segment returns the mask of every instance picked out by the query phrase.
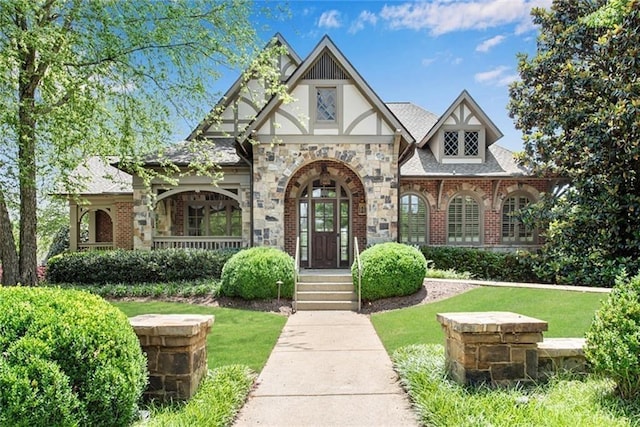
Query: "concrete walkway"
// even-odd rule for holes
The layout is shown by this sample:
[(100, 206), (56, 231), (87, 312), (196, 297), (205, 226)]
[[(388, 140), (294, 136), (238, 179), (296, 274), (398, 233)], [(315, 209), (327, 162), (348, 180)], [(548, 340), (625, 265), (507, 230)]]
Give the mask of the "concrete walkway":
[(258, 379), (258, 384), (237, 418), (235, 426), (418, 426), (407, 396), (400, 386), (390, 360), (368, 317), (354, 312), (338, 311), (300, 311), (289, 317), (277, 343)]

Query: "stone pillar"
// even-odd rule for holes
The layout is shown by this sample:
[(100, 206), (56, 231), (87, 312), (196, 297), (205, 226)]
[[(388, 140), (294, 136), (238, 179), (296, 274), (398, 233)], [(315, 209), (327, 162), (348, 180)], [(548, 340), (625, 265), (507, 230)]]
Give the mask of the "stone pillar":
[(207, 372), (206, 338), (214, 320), (214, 316), (208, 315), (168, 315), (149, 314), (132, 317), (130, 321), (148, 358), (149, 384), (145, 393), (145, 398), (165, 401), (173, 399), (184, 400), (191, 398), (195, 393), (202, 378)]
[(449, 376), (457, 382), (464, 385), (473, 385), (483, 383), (498, 385), (507, 385), (535, 380), (538, 375), (538, 356), (537, 343), (543, 340), (542, 332), (548, 329), (547, 322), (510, 312), (464, 312), (462, 313), (443, 313), (437, 315), (437, 319), (441, 324), (446, 337), (445, 353), (446, 361), (446, 369)]

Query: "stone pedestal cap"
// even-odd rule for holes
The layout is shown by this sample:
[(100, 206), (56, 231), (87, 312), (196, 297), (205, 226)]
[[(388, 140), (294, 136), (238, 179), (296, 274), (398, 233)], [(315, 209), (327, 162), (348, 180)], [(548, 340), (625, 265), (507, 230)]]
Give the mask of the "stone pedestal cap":
[(203, 328), (209, 329), (214, 321), (214, 315), (172, 314), (146, 314), (133, 317), (129, 319), (130, 323), (138, 336), (174, 336), (189, 337), (197, 335), (201, 332)]
[(548, 323), (538, 319), (510, 312), (460, 312), (456, 313), (437, 313), (437, 319), (443, 326), (460, 333), (535, 333), (548, 330)]

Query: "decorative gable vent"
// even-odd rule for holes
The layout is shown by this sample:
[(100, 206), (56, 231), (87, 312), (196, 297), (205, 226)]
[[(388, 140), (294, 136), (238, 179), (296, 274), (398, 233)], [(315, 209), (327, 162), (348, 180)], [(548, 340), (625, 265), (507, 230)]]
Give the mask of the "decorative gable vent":
[(339, 65), (332, 55), (327, 52), (324, 52), (302, 78), (309, 80), (318, 80), (322, 79), (331, 80), (348, 80), (350, 78), (346, 71)]

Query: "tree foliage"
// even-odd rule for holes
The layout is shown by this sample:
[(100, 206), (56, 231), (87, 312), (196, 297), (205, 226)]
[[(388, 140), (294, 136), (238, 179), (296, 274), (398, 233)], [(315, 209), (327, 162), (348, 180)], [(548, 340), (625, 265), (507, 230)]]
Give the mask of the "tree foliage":
[[(33, 284), (36, 280), (36, 217), (38, 195), (53, 189), (71, 194), (78, 192), (80, 184), (71, 179), (69, 173), (92, 156), (118, 156), (125, 165), (149, 179), (149, 175), (139, 167), (141, 155), (156, 151), (170, 137), (176, 117), (191, 121), (207, 116), (204, 110), (215, 104), (219, 97), (209, 89), (223, 70), (253, 67), (251, 77), (263, 76), (276, 87), (279, 81), (271, 78), (273, 72), (267, 49), (264, 57), (251, 62), (257, 47), (257, 37), (252, 25), (253, 8), (249, 1), (166, 0), (156, 1), (100, 0), (8, 0), (0, 2), (0, 175), (0, 255), (5, 268), (3, 282)], [(194, 165), (210, 171), (214, 161), (194, 141), (193, 152), (201, 155)], [(12, 222), (19, 221), (19, 251), (11, 234)]]
[(549, 226), (543, 256), (548, 275), (560, 282), (610, 286), (623, 265), (637, 266), (640, 249), (640, 5), (637, 0), (616, 3), (613, 8), (619, 11), (619, 4), (626, 6), (625, 12), (614, 16), (621, 22), (611, 25), (593, 25), (586, 22), (611, 6), (607, 1), (555, 0), (550, 10), (534, 9), (534, 22), (540, 26), (537, 53), (532, 58), (522, 54), (519, 61), (520, 80), (510, 87), (510, 113), (524, 134), (525, 164), (538, 174), (569, 179), (570, 187), (560, 198), (547, 197), (538, 218), (543, 224)]

